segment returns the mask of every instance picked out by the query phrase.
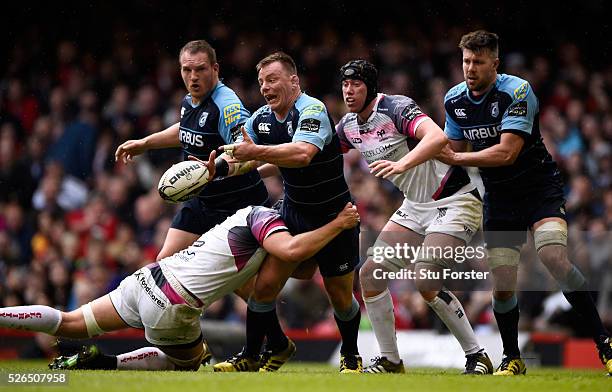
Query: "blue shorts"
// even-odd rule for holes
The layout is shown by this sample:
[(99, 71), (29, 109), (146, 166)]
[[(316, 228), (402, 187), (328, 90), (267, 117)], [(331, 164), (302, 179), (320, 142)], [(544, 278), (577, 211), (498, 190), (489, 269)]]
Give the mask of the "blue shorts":
[[(235, 209), (216, 209), (207, 206), (197, 197), (183, 203), (173, 219), (171, 227), (180, 230), (196, 234), (201, 235), (213, 228), (216, 225), (221, 223), (230, 216), (234, 214), (239, 209), (244, 208), (252, 204), (247, 204), (239, 206)], [(270, 200), (266, 199), (255, 205), (268, 205)]]
[(484, 199), (484, 232), (487, 248), (504, 247), (518, 247), (525, 243), (527, 236), (527, 231), (537, 222), (545, 218), (555, 217), (566, 220), (565, 207), (565, 200), (561, 182), (555, 178), (551, 179), (541, 186), (527, 191), (486, 192)]
[[(354, 270), (359, 263), (359, 225), (349, 230), (345, 230), (336, 237), (315, 255), (314, 258), (318, 264), (321, 275), (327, 277), (342, 276)], [(282, 217), (290, 231), (294, 235), (317, 229), (328, 223), (336, 217), (338, 212), (327, 215), (318, 215), (311, 212), (306, 213), (301, 211), (289, 202), (285, 200), (280, 209)]]

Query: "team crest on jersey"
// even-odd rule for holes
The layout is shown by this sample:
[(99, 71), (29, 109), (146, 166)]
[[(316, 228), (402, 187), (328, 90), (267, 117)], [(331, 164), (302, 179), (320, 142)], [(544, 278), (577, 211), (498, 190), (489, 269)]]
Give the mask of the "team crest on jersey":
[(199, 120), (198, 123), (200, 127), (203, 127), (205, 123), (209, 113), (207, 112), (203, 112), (201, 115)]
[(524, 83), (514, 90), (514, 96), (516, 100), (520, 100), (524, 99), (527, 95), (528, 89), (528, 82), (524, 82)]
[(180, 116), (180, 118), (182, 118), (186, 109), (184, 108), (186, 107), (181, 107)]
[(291, 122), (287, 122), (287, 132), (289, 136), (293, 137), (294, 131), (292, 125), (292, 123)]
[(499, 103), (497, 102), (493, 102), (491, 106), (491, 116), (497, 118), (499, 114)]

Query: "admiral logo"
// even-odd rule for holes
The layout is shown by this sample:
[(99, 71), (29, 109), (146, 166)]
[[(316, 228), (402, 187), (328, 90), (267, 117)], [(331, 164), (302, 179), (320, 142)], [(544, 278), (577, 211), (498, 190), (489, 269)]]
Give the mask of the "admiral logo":
[(522, 101), (515, 104), (508, 109), (508, 116), (521, 117), (526, 117), (528, 112), (528, 106), (526, 101)]
[(491, 116), (495, 118), (498, 117), (499, 113), (499, 103), (497, 102), (493, 102), (491, 106)]
[(225, 122), (226, 127), (227, 126), (232, 123), (238, 121), (240, 118), (240, 111), (241, 107), (240, 104), (232, 104), (227, 106), (226, 106), (223, 111), (224, 118)]
[(408, 214), (400, 210), (398, 210), (394, 213), (397, 215), (403, 218), (408, 218)]
[(501, 129), (501, 124), (496, 126), (484, 127), (466, 130), (463, 131), (465, 138), (472, 141), (480, 139), (497, 138)]
[(457, 108), (459, 109), (455, 109), (454, 112), (458, 119), (459, 118), (466, 118), (467, 116), (467, 115), (464, 108)]
[(203, 127), (205, 123), (209, 113), (207, 112), (203, 112), (200, 117), (199, 122), (198, 120), (198, 125), (201, 127)]
[(362, 139), (357, 137), (353, 137), (352, 136), (351, 141), (354, 144), (358, 144), (362, 143)]
[(193, 133), (182, 130), (179, 133), (179, 138), (181, 142), (187, 144), (192, 145), (198, 147), (203, 147), (204, 145), (203, 139), (203, 135), (199, 134), (193, 134)]
[(270, 133), (270, 129), (271, 125), (270, 123), (259, 123), (258, 128), (259, 133), (268, 134)]
[(200, 168), (200, 164), (195, 163), (194, 164), (178, 172), (173, 176), (169, 179), (169, 183), (172, 185), (182, 177), (184, 177), (189, 180), (191, 180), (192, 176), (191, 172)]
[(306, 119), (305, 119), (301, 122), (299, 130), (301, 131), (312, 132), (318, 133), (320, 128), (321, 122), (318, 120), (312, 118), (308, 118)]

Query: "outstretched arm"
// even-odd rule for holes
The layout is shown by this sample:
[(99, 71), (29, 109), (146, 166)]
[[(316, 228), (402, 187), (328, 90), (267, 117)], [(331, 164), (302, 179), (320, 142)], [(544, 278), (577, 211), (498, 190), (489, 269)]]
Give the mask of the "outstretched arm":
[(179, 133), (179, 122), (161, 131), (152, 134), (142, 139), (129, 140), (120, 145), (115, 152), (115, 160), (127, 163), (132, 160), (134, 156), (141, 154), (150, 149), (154, 149), (180, 146)]
[(506, 132), (501, 135), (499, 144), (494, 145), (490, 147), (477, 152), (454, 152), (449, 149), (444, 151), (440, 157), (443, 162), (448, 164), (464, 166), (489, 167), (496, 167), (512, 165), (518, 156), (524, 144), (524, 139), (520, 136), (511, 132)]
[(285, 231), (274, 233), (264, 240), (263, 247), (271, 254), (287, 262), (299, 262), (312, 257), (344, 230), (355, 227), (359, 221), (359, 215), (355, 206), (349, 202), (334, 220), (315, 230), (307, 232), (294, 236)]

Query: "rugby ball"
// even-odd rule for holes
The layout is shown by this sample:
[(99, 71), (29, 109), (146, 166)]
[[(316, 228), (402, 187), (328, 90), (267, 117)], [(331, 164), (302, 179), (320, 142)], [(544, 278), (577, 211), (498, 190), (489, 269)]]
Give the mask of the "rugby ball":
[(158, 191), (162, 199), (170, 203), (179, 203), (190, 199), (194, 197), (200, 192), (202, 188), (208, 181), (209, 174), (206, 166), (200, 162), (194, 161), (184, 161), (173, 165), (164, 173), (160, 179), (158, 186)]

